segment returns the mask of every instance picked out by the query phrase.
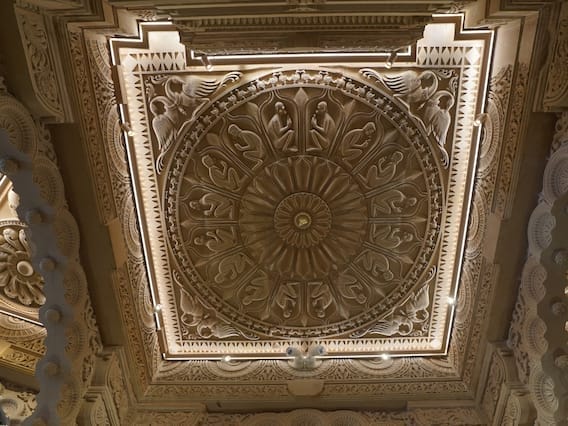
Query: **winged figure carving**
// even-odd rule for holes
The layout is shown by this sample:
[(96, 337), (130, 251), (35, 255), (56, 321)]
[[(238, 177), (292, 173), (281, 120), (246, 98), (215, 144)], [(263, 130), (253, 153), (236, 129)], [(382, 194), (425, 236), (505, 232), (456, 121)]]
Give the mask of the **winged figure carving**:
[(397, 334), (403, 336), (409, 335), (413, 331), (416, 324), (424, 323), (429, 317), (428, 308), (430, 304), (430, 284), (435, 276), (435, 268), (431, 268), (423, 286), (412, 294), (410, 294), (400, 307), (395, 309), (386, 319), (378, 321), (374, 326), (368, 329), (353, 334), (350, 336), (356, 338), (371, 334), (389, 336)]
[(374, 78), (381, 82), (394, 92), (396, 97), (408, 105), (410, 112), (414, 114), (420, 113), (428, 134), (432, 135), (436, 141), (441, 152), (443, 167), (449, 167), (449, 156), (445, 146), (447, 135), (451, 122), (450, 110), (454, 104), (455, 100), (453, 95), (445, 90), (438, 91), (438, 82), (440, 77), (430, 70), (419, 72), (408, 70), (396, 75), (383, 75), (370, 68), (364, 68), (359, 71), (368, 78)]
[(152, 120), (152, 127), (158, 143), (159, 154), (157, 160), (157, 167), (159, 172), (163, 167), (163, 156), (171, 146), (175, 140), (177, 133), (177, 128), (180, 121), (181, 114), (176, 104), (166, 97), (162, 96), (156, 96), (150, 103), (150, 109), (154, 117)]
[(451, 116), (449, 111), (454, 104), (454, 98), (452, 94), (447, 91), (443, 90), (438, 92), (427, 101), (424, 107), (424, 120), (428, 127), (427, 129), (429, 133), (433, 134), (439, 144), (444, 145), (446, 140), (447, 134), (451, 121)]
[(420, 72), (409, 70), (396, 75), (382, 75), (370, 68), (364, 68), (359, 71), (368, 78), (374, 78), (382, 82), (391, 90), (395, 93), (395, 96), (401, 99), (411, 107), (420, 107), (438, 90), (438, 78), (434, 72), (427, 70)]
[(193, 75), (183, 76), (171, 76), (166, 79), (164, 85), (165, 96), (157, 96), (150, 101), (150, 109), (154, 117), (152, 121), (152, 128), (158, 142), (159, 154), (156, 163), (157, 172), (161, 172), (164, 167), (164, 157), (175, 140), (177, 135), (177, 131), (183, 122), (193, 120), (200, 109), (210, 101), (210, 96), (221, 87), (227, 84), (239, 80), (241, 72), (229, 72), (220, 79), (208, 79)]

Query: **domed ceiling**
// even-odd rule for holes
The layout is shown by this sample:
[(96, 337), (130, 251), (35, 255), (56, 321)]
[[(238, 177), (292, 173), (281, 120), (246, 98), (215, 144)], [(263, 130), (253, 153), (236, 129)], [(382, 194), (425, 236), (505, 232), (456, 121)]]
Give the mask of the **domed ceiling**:
[(161, 334), (161, 350), (165, 359), (284, 358), (288, 347), (308, 349), (323, 345), (324, 357), (366, 357), (446, 354), (457, 293), (479, 136), (473, 122), (482, 109), (491, 39), (490, 32), (461, 33), (460, 18), (444, 17), (427, 27), (424, 38), (415, 46), (393, 55), (387, 52), (348, 55), (246, 55), (210, 57), (186, 51), (168, 26), (142, 26), (142, 41), (116, 39), (111, 43), (119, 74), (129, 158), (151, 284), (155, 315)]

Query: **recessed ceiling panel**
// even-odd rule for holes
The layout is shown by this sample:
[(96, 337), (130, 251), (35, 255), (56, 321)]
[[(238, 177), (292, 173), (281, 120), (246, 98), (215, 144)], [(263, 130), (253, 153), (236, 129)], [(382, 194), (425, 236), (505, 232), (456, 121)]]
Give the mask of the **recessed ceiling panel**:
[(188, 60), (175, 32), (155, 26), (144, 26), (142, 42), (115, 41), (113, 45), (124, 103), (122, 107), (131, 170), (163, 353), (167, 359), (217, 358), (226, 354), (246, 358), (281, 358), (289, 346), (323, 345), (330, 357), (375, 356), (379, 353), (421, 355), (446, 353), (454, 306), (452, 302), (460, 275), (464, 233), (467, 221), (478, 137), (472, 125), (483, 97), (489, 47), (487, 32), (457, 41), (455, 23), (430, 24), (411, 56), (401, 56), (391, 68), (385, 62), (389, 53), (349, 57), (269, 55)]

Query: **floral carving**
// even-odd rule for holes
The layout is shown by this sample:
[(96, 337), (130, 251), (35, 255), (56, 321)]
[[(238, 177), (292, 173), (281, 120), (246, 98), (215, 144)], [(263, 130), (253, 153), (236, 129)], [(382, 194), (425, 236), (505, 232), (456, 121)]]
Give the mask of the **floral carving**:
[(27, 306), (39, 306), (43, 304), (45, 300), (45, 296), (43, 292), (43, 282), (41, 276), (35, 272), (31, 263), (30, 252), (23, 225), (12, 222), (0, 224), (0, 287), (3, 296)]
[[(363, 197), (359, 188), (346, 172), (333, 163), (316, 157), (298, 156), (279, 161), (266, 168), (247, 189), (241, 200), (240, 217), (240, 228), (244, 244), (250, 251), (254, 259), (267, 268), (297, 279), (316, 279), (328, 274), (332, 268), (340, 268), (352, 258), (363, 241), (367, 216)], [(282, 185), (273, 185), (277, 175)], [(275, 233), (280, 237), (274, 239)], [(312, 173), (306, 176), (307, 171)]]
[(60, 120), (62, 120), (64, 112), (60, 97), (58, 83), (50, 54), (47, 33), (42, 15), (20, 7), (15, 7), (16, 14), (25, 51), (29, 69), (32, 77), (32, 82), (38, 98), (44, 107), (52, 114)]
[[(371, 87), (336, 74), (304, 70), (286, 74), (276, 73), (243, 89), (238, 87), (211, 105), (202, 107), (198, 118), (183, 125), (178, 145), (170, 164), (157, 165), (167, 169), (169, 231), (173, 250), (181, 270), (192, 271), (181, 279), (183, 286), (216, 308), (218, 313), (251, 332), (279, 336), (314, 336), (346, 334), (390, 315), (389, 310), (406, 300), (413, 287), (424, 278), (430, 259), (434, 258), (439, 228), (442, 179), (435, 152), (404, 117), (404, 113)], [(426, 290), (420, 293), (427, 301), (420, 302), (425, 310), (430, 304), (430, 292)], [(356, 96), (374, 100), (375, 108)], [(237, 334), (211, 333), (219, 337)]]

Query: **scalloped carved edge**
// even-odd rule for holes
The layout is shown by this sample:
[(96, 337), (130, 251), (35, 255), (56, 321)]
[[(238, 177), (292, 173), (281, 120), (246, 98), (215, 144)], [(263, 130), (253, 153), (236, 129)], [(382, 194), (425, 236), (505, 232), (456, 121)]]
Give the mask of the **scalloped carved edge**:
[[(79, 238), (77, 226), (68, 209), (64, 197), (63, 180), (56, 165), (48, 155), (52, 150), (48, 139), (42, 137), (48, 130), (37, 125), (28, 110), (3, 87), (0, 91), (0, 103), (10, 106), (4, 110), (3, 121), (18, 129), (24, 126), (26, 133), (17, 132), (10, 137), (6, 131), (0, 132), (0, 157), (4, 162), (9, 161), (18, 166), (8, 175), (20, 200), (17, 212), (21, 218), (29, 218), (28, 212), (40, 212), (42, 219), (39, 223), (26, 223), (34, 244), (32, 260), (35, 269), (44, 276), (46, 301), (40, 309), (40, 319), (45, 324), (48, 334), (45, 340), (46, 354), (36, 365), (36, 376), (40, 385), (40, 391), (37, 397), (37, 408), (26, 423), (34, 421), (49, 423), (61, 422), (65, 424), (73, 422), (79, 410), (82, 399), (93, 373), (93, 357), (101, 348), (100, 338), (87, 290), (87, 283), (79, 261), (78, 244)], [(45, 314), (50, 310), (60, 312), (60, 320), (48, 321)]]
[(561, 362), (557, 362), (566, 352), (565, 343), (568, 338), (566, 331), (566, 315), (554, 315), (550, 306), (556, 301), (565, 305), (568, 304), (565, 288), (568, 283), (565, 259), (556, 257), (551, 247), (565, 246), (565, 234), (554, 231), (555, 227), (550, 225), (550, 220), (538, 220), (543, 217), (551, 218), (557, 226), (560, 221), (566, 222), (566, 200), (568, 192), (568, 113), (564, 113), (558, 118), (552, 151), (544, 172), (542, 196), (539, 203), (532, 213), (527, 230), (529, 241), (540, 241), (544, 244), (529, 244), (529, 250), (523, 273), (519, 292), (509, 333), (509, 345), (512, 349), (521, 378), (530, 391), (532, 399), (537, 410), (539, 424), (565, 424), (568, 414), (568, 370)]

